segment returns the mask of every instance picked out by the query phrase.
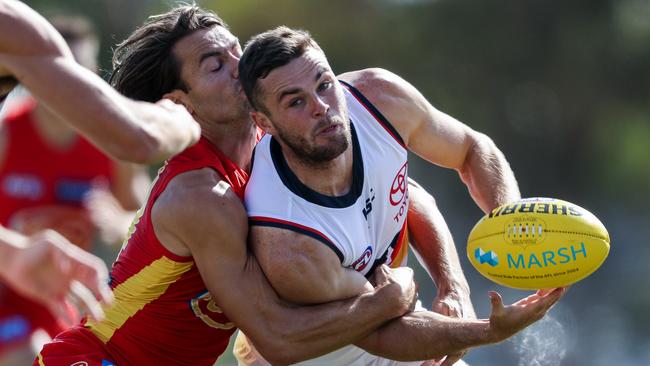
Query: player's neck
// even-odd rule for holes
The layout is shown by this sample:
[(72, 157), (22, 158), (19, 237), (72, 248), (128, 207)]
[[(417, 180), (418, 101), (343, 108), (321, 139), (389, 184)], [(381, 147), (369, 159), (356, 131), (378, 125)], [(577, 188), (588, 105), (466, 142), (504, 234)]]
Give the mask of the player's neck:
[(38, 103), (32, 113), (34, 124), (35, 127), (42, 139), (52, 147), (59, 149), (64, 150), (72, 146), (77, 140), (78, 136), (76, 132), (70, 127), (59, 117)]
[(317, 192), (329, 196), (337, 197), (345, 195), (350, 191), (353, 180), (353, 159), (354, 157), (352, 144), (350, 144), (346, 150), (336, 158), (326, 163), (316, 165), (306, 162), (302, 159), (294, 154), (291, 150), (283, 146), (283, 154), (288, 166), (300, 181), (308, 187)]
[(239, 124), (224, 124), (220, 125), (212, 124), (207, 127), (202, 126), (202, 135), (223, 153), (233, 162), (241, 168), (250, 171), (250, 164), (253, 150), (256, 144), (257, 129), (255, 125), (252, 121), (247, 121)]

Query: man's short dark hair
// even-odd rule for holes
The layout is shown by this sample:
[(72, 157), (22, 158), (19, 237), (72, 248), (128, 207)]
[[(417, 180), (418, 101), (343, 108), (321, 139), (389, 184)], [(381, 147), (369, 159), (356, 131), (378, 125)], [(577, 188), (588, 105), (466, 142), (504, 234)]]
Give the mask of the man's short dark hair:
[(180, 74), (181, 68), (180, 63), (172, 52), (175, 44), (181, 39), (198, 30), (211, 28), (217, 26), (228, 27), (215, 13), (202, 9), (196, 5), (184, 5), (175, 8), (166, 13), (149, 17), (145, 24), (138, 28), (125, 40), (118, 45), (114, 52), (113, 59), (113, 70), (110, 77), (110, 83), (120, 92), (126, 96), (138, 100), (153, 102), (158, 101), (163, 95), (176, 89), (189, 91)]
[(259, 99), (260, 93), (257, 81), (266, 77), (272, 70), (285, 65), (304, 54), (309, 47), (321, 50), (307, 31), (291, 29), (283, 25), (272, 30), (259, 34), (248, 41), (239, 63), (239, 76), (242, 87), (253, 108), (257, 110), (267, 111)]

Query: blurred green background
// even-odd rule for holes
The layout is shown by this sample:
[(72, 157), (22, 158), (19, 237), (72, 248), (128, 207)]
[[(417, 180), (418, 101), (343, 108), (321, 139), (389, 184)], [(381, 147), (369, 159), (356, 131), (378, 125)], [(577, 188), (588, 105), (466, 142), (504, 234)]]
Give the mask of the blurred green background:
[[(611, 254), (600, 270), (575, 286), (545, 320), (508, 342), (471, 351), (465, 359), (472, 365), (650, 365), (650, 245), (650, 31), (650, 0), (570, 0), (566, 1), (444, 0), (289, 0), (261, 1), (245, 0), (215, 1), (198, 1), (200, 5), (218, 12), (243, 43), (252, 35), (281, 24), (308, 29), (325, 50), (336, 73), (373, 66), (389, 69), (414, 84), (436, 107), (492, 137), (505, 154), (518, 177), (523, 196), (549, 196), (571, 201), (592, 211), (606, 224), (612, 239)], [(479, 317), (489, 315), (488, 289), (498, 289), (509, 302), (527, 293), (500, 287), (481, 277), (465, 258), (465, 238), (482, 214), (454, 172), (435, 167), (414, 158), (409, 172), (434, 195), (454, 235)], [(63, 13), (82, 14), (93, 19), (102, 39), (101, 65), (104, 70), (110, 69), (111, 49), (149, 15), (165, 11), (176, 2), (152, 0), (35, 0), (26, 2), (47, 16)], [(422, 301), (429, 306), (436, 291), (421, 269), (418, 273)], [(232, 358), (227, 355), (218, 364), (233, 364)]]

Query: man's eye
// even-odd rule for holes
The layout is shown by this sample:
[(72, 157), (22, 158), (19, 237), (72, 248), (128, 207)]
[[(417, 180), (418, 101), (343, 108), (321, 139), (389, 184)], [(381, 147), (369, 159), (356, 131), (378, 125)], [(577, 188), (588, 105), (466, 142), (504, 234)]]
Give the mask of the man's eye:
[(302, 99), (300, 98), (294, 98), (296, 99), (292, 99), (289, 104), (289, 107), (294, 107), (302, 104)]
[(318, 88), (319, 91), (323, 91), (330, 88), (332, 84), (330, 81), (328, 81), (320, 84)]
[(222, 69), (222, 63), (219, 63), (216, 67), (211, 70), (211, 72), (217, 72)]

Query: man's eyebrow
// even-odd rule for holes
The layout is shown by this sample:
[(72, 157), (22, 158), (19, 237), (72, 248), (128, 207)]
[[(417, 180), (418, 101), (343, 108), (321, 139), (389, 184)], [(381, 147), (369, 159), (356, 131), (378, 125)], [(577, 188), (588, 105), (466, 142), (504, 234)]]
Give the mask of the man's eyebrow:
[(320, 67), (315, 77), (315, 81), (318, 81), (325, 72), (327, 71), (326, 68), (322, 67)]
[(289, 89), (282, 91), (278, 97), (278, 101), (280, 101), (286, 96), (300, 92), (302, 90), (299, 88), (291, 88), (293, 89)]
[[(213, 50), (215, 51), (210, 51), (202, 54), (199, 60), (199, 64), (200, 66), (203, 62), (203, 61), (211, 57), (216, 56), (221, 56), (224, 52), (220, 50)], [(228, 46), (228, 50), (232, 49), (238, 46), (239, 44), (239, 40), (238, 38), (234, 38), (229, 44)]]
[[(293, 89), (288, 89), (281, 92), (278, 97), (278, 101), (281, 101), (284, 97), (288, 95), (295, 94), (301, 91), (301, 89), (299, 88), (291, 88)], [(320, 67), (314, 79), (316, 81), (318, 81), (322, 76), (322, 75), (328, 71), (328, 69), (324, 67)]]
[(214, 56), (221, 56), (223, 52), (219, 51), (212, 51), (204, 53), (200, 56), (199, 65), (200, 65), (207, 59)]

